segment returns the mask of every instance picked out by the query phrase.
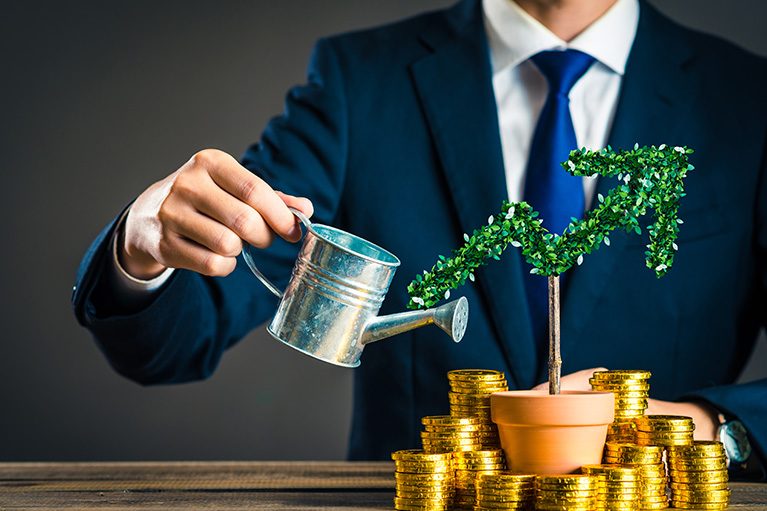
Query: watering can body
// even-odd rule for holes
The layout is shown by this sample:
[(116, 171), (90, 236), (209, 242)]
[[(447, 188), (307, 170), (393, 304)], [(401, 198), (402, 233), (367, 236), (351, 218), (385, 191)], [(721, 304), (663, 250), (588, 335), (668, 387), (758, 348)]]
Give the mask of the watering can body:
[(242, 254), (248, 266), (264, 285), (280, 298), (279, 306), (267, 329), (274, 338), (306, 354), (332, 364), (347, 367), (358, 367), (363, 349), (366, 344), (419, 327), (434, 323), (445, 331), (456, 342), (460, 341), (465, 331), (468, 318), (468, 303), (464, 297), (434, 309), (411, 311), (379, 317), (378, 313), (396, 270), (400, 263), (397, 257), (382, 248), (359, 237), (333, 227), (312, 223), (297, 210), (292, 210), (306, 227), (306, 233), (288, 285), (284, 292), (272, 284), (257, 268), (251, 247), (246, 247)]

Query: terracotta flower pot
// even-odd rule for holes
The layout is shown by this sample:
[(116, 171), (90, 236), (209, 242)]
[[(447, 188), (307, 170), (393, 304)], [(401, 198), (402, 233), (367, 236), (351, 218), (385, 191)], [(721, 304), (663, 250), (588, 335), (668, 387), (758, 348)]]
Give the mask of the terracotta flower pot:
[(543, 474), (558, 474), (575, 472), (583, 465), (600, 464), (608, 426), (614, 419), (614, 394), (607, 392), (577, 391), (564, 391), (558, 395), (550, 395), (545, 391), (508, 391), (491, 394), (491, 411), (492, 421), (497, 424), (508, 466), (513, 472)]

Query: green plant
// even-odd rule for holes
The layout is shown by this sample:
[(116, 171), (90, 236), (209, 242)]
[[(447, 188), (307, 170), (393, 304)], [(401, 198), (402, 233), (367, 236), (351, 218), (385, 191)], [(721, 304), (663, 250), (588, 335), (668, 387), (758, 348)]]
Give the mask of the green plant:
[[(558, 276), (583, 260), (583, 256), (598, 248), (601, 244), (610, 245), (609, 233), (617, 229), (641, 234), (640, 218), (653, 209), (652, 221), (647, 227), (650, 239), (645, 253), (647, 266), (660, 278), (671, 268), (677, 248), (676, 241), (682, 219), (678, 218), (679, 199), (685, 195), (683, 181), (688, 171), (694, 169), (687, 157), (694, 151), (686, 147), (664, 146), (640, 147), (636, 144), (632, 150), (616, 151), (609, 147), (598, 151), (584, 149), (571, 151), (567, 161), (562, 163), (563, 168), (575, 176), (592, 176), (617, 177), (620, 184), (609, 192), (607, 196), (597, 195), (598, 205), (579, 220), (574, 218), (562, 234), (551, 233), (541, 225), (538, 213), (526, 202), (503, 202), (500, 213), (489, 217), (487, 224), (475, 230), (471, 236), (464, 234), (464, 245), (456, 250), (450, 258), (440, 256), (431, 270), (417, 276), (408, 286), (409, 308), (426, 308), (449, 296), (450, 291), (474, 279), (474, 271), (492, 259), (498, 260), (508, 245), (520, 248), (525, 259), (532, 266), (531, 273), (549, 277), (550, 329), (550, 367), (557, 364), (553, 351), (559, 352), (559, 315)], [(555, 394), (559, 388), (558, 375), (553, 375), (550, 370), (550, 391)]]

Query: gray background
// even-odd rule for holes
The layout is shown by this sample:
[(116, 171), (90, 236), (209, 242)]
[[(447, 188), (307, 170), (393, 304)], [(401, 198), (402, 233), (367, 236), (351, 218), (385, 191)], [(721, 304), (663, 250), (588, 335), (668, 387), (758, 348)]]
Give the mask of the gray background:
[[(210, 381), (173, 387), (142, 388), (114, 374), (71, 314), (69, 300), (75, 269), (82, 252), (104, 223), (150, 183), (172, 172), (198, 149), (214, 146), (237, 155), (258, 136), (267, 118), (281, 111), (283, 94), (289, 86), (302, 81), (311, 45), (318, 36), (378, 24), (451, 3), (443, 0), (382, 0), (180, 1), (61, 2), (30, 1), (0, 2), (0, 159), (3, 199), (0, 203), (0, 301), (0, 459), (343, 459), (350, 416), (351, 372), (314, 361), (270, 340), (260, 328), (232, 350)], [(763, 23), (767, 18), (767, 1), (666, 0), (652, 2), (682, 23), (724, 36), (764, 56), (767, 52)], [(744, 379), (767, 375), (767, 351), (763, 339)]]

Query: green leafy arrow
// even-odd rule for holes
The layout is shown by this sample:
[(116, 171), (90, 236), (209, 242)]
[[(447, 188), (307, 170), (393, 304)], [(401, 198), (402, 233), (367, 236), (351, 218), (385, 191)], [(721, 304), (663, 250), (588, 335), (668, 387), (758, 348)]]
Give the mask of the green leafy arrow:
[(652, 222), (647, 227), (650, 239), (645, 253), (647, 266), (660, 278), (671, 268), (677, 248), (676, 240), (682, 220), (678, 218), (679, 199), (685, 195), (683, 181), (688, 171), (694, 168), (687, 160), (693, 150), (686, 147), (655, 146), (643, 147), (636, 146), (631, 150), (614, 151), (609, 147), (596, 152), (585, 149), (572, 151), (562, 166), (574, 176), (594, 176), (617, 177), (620, 184), (611, 190), (606, 197), (598, 195), (598, 206), (587, 212), (583, 219), (571, 222), (562, 234), (553, 234), (543, 227), (538, 213), (527, 202), (503, 203), (499, 214), (488, 217), (488, 224), (473, 231), (472, 235), (464, 234), (464, 245), (456, 250), (450, 258), (440, 256), (431, 270), (417, 276), (408, 286), (409, 308), (426, 308), (449, 296), (450, 291), (464, 284), (467, 279), (474, 281), (474, 271), (492, 259), (498, 260), (508, 245), (520, 248), (525, 259), (532, 267), (531, 273), (547, 276), (555, 276), (582, 262), (584, 254), (589, 254), (603, 243), (609, 245), (609, 233), (617, 229), (642, 234), (638, 219), (653, 209)]

